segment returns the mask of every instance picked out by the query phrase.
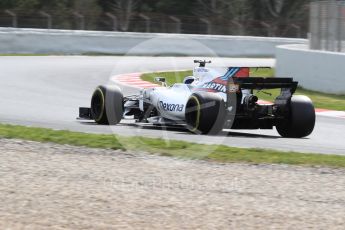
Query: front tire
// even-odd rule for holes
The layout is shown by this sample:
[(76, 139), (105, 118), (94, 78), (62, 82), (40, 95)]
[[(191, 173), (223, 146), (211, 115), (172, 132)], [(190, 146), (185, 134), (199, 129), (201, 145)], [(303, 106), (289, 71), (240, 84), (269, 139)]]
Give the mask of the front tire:
[(214, 135), (219, 133), (223, 128), (224, 123), (225, 119), (225, 105), (224, 101), (220, 96), (213, 93), (203, 92), (199, 92), (191, 95), (186, 105), (186, 112), (185, 116), (188, 129), (192, 132), (200, 134), (209, 134)]
[(95, 90), (92, 96), (91, 103), (91, 114), (96, 123), (104, 125), (109, 125), (107, 124), (113, 125), (118, 124), (121, 120), (123, 116), (123, 95), (119, 87), (115, 86), (98, 86)]
[(289, 116), (286, 120), (282, 121), (277, 124), (276, 128), (279, 134), (283, 137), (296, 138), (300, 138), (305, 137), (311, 134), (314, 128), (315, 124), (315, 110), (312, 101), (308, 97), (300, 95), (291, 97), (290, 108), (290, 112)]

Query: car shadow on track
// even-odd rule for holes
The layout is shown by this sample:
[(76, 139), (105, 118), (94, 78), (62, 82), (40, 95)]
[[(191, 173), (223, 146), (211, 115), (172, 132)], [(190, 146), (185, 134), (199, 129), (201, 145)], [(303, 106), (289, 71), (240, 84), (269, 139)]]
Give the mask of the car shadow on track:
[[(128, 126), (150, 130), (159, 130), (173, 132), (178, 132), (185, 135), (195, 135), (197, 134), (191, 132), (184, 126), (171, 126), (157, 125), (147, 124), (143, 125), (139, 124), (121, 124), (119, 125)], [(241, 132), (231, 131), (225, 131), (226, 130), (223, 131), (217, 135), (207, 135), (210, 136), (217, 137), (215, 136), (224, 137), (240, 137), (257, 138), (261, 138), (276, 139), (281, 138), (280, 136), (276, 136), (264, 134), (257, 134)]]
[[(150, 130), (163, 131), (174, 132), (178, 134), (191, 135), (195, 135), (197, 134), (190, 132), (184, 125), (178, 126), (154, 125), (150, 124), (140, 123), (121, 123), (116, 126), (129, 127)], [(264, 134), (256, 134), (244, 132), (228, 131), (223, 130), (222, 132), (217, 135), (209, 135), (207, 136), (214, 137), (218, 136), (221, 137), (238, 137), (257, 138), (278, 139), (282, 137)], [(100, 125), (94, 122), (88, 121), (86, 122), (80, 122), (81, 124), (86, 125), (93, 125), (98, 126)]]
[(220, 135), (225, 135), (229, 137), (242, 137), (259, 138), (264, 138), (273, 139), (277, 139), (281, 138), (280, 136), (276, 136), (264, 134), (260, 134), (246, 133), (238, 132), (228, 131), (229, 132), (222, 131), (225, 133)]

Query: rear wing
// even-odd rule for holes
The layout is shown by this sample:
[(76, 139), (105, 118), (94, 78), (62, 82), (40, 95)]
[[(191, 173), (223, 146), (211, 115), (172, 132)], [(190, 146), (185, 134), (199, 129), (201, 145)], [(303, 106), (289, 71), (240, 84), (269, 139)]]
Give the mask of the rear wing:
[(273, 69), (270, 67), (230, 67), (225, 77), (229, 73), (233, 73), (232, 76), (227, 78), (228, 82), (227, 87), (228, 85), (228, 92), (233, 93), (235, 90), (238, 91), (241, 89), (251, 89), (251, 90), (255, 89), (259, 90), (264, 89), (270, 89), (279, 88), (284, 89), (288, 88), (294, 93), (297, 87), (298, 83), (291, 78), (266, 77), (268, 78), (260, 77), (250, 76), (250, 68), (259, 69)]
[[(238, 103), (242, 98), (242, 90), (250, 90), (252, 94), (254, 90), (275, 89), (280, 88), (281, 90), (280, 94), (275, 100), (275, 105), (285, 105), (290, 102), (292, 96), (295, 92), (298, 86), (298, 82), (293, 80), (293, 78), (286, 78), (270, 77), (266, 78), (262, 77), (249, 77), (249, 74), (248, 75), (239, 77), (235, 76), (228, 79), (227, 84), (227, 102), (229, 102), (229, 107), (236, 95)], [(240, 72), (246, 71), (249, 73), (249, 69), (254, 67), (239, 67)], [(257, 67), (260, 68), (271, 68), (269, 67)]]
[(294, 93), (297, 87), (298, 83), (298, 82), (294, 81), (293, 78), (278, 78), (272, 77), (268, 78), (258, 77), (250, 77), (242, 78), (244, 77), (239, 78), (235, 77), (231, 79), (229, 79), (228, 85), (234, 84), (239, 86), (239, 88), (244, 89), (255, 89), (259, 90), (264, 89), (287, 88), (291, 89)]

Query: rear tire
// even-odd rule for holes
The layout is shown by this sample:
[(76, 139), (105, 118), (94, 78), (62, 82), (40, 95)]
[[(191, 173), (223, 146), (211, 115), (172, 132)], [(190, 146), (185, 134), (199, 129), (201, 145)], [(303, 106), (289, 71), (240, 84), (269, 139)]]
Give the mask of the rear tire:
[(106, 125), (113, 125), (118, 124), (121, 120), (123, 116), (123, 95), (119, 87), (115, 86), (98, 86), (95, 90), (92, 96), (91, 103), (91, 114), (96, 123)]
[(314, 128), (315, 124), (315, 110), (312, 101), (308, 97), (300, 95), (291, 97), (290, 110), (290, 114), (288, 118), (284, 121), (278, 123), (276, 127), (279, 134), (283, 137), (296, 138), (300, 138), (305, 137), (311, 134)]
[(202, 92), (198, 92), (191, 95), (186, 105), (186, 114), (185, 114), (187, 126), (190, 131), (199, 134), (209, 134), (214, 135), (219, 133), (223, 129), (225, 118), (225, 104), (223, 100), (220, 96), (213, 93)]

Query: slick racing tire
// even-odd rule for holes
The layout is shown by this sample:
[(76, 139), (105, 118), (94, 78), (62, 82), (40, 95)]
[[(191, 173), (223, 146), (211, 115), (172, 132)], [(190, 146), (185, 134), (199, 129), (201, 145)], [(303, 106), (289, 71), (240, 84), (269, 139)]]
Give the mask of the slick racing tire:
[(215, 135), (219, 133), (223, 128), (224, 123), (225, 119), (225, 103), (223, 99), (218, 95), (213, 93), (203, 92), (199, 92), (191, 95), (186, 105), (186, 114), (185, 114), (187, 126), (190, 131), (199, 134), (206, 134)]
[(123, 95), (119, 87), (111, 85), (113, 86), (98, 86), (95, 90), (92, 96), (91, 103), (91, 114), (94, 119), (96, 123), (106, 125), (113, 125), (118, 124), (121, 120), (123, 116)]
[(306, 96), (299, 95), (291, 97), (290, 109), (290, 113), (288, 118), (282, 121), (277, 124), (276, 128), (278, 132), (282, 137), (295, 138), (300, 138), (305, 137), (311, 134), (314, 128), (315, 124), (315, 110), (312, 101)]

